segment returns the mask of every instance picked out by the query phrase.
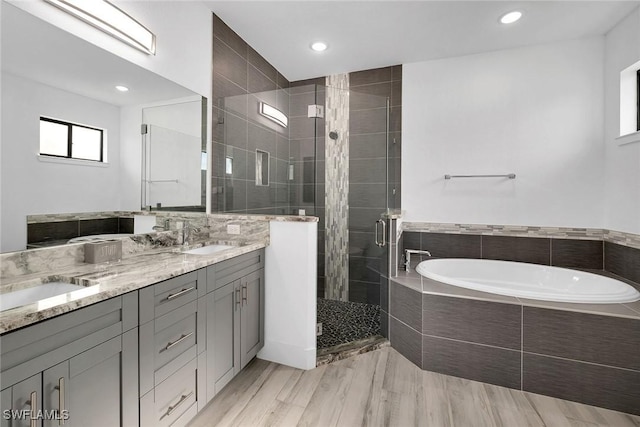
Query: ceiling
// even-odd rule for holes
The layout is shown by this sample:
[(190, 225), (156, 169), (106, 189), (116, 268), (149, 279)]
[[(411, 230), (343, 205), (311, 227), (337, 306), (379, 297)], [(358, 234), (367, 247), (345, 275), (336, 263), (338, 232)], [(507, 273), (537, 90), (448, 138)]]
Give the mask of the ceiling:
[[(639, 5), (640, 1), (382, 1), (227, 1), (205, 0), (205, 4), (287, 78), (293, 81), (339, 73), (478, 53), (516, 47), (554, 42), (604, 34)], [(503, 13), (517, 9), (524, 13), (522, 20), (510, 25), (499, 24), (498, 19)], [(328, 42), (329, 48), (323, 53), (313, 52), (308, 45), (317, 40)]]

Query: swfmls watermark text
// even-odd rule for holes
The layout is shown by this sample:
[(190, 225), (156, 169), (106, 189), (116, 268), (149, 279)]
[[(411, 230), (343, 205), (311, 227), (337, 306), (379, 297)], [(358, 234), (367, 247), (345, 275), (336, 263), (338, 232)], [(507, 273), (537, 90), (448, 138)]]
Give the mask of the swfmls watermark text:
[(69, 410), (64, 410), (60, 411), (56, 410), (7, 410), (2, 410), (2, 418), (5, 420), (27, 420), (32, 419), (57, 421), (69, 419)]

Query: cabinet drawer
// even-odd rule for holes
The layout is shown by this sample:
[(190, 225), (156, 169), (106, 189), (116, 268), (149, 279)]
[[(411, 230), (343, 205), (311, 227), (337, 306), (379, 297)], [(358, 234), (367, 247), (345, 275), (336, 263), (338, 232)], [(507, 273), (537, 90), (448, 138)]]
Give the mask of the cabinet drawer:
[(207, 268), (207, 293), (215, 290), (247, 274), (264, 267), (264, 249), (253, 251), (228, 260), (223, 261)]
[(144, 396), (142, 398), (140, 402), (141, 411), (140, 416), (142, 427), (157, 427), (170, 426), (179, 419), (183, 422), (188, 421), (180, 416), (190, 411), (197, 400), (196, 381), (197, 369), (197, 360), (193, 359), (188, 363)]
[(140, 326), (140, 395), (144, 394), (173, 374), (188, 361), (196, 357), (198, 345), (204, 346), (204, 322), (200, 321), (204, 315), (204, 312), (197, 313), (197, 301), (193, 301), (154, 320)]
[(185, 304), (197, 299), (199, 288), (204, 286), (204, 276), (207, 272), (204, 269), (192, 272), (167, 280), (140, 290), (140, 323), (144, 323), (167, 313)]

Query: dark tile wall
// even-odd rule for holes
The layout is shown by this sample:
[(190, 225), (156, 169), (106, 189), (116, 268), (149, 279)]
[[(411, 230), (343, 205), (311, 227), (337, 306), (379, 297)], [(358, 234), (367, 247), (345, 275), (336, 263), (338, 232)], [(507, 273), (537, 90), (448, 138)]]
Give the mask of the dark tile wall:
[(604, 242), (604, 269), (608, 271), (640, 284), (640, 249), (625, 246), (609, 242)]
[[(380, 304), (381, 281), (388, 277), (384, 271), (388, 265), (388, 247), (382, 248), (375, 245), (375, 223), (386, 210), (387, 204), (392, 208), (400, 208), (400, 158), (402, 65), (349, 73), (350, 94), (349, 104), (349, 257), (350, 293), (349, 297), (351, 301)], [(389, 166), (389, 182), (387, 183), (387, 168)], [(387, 129), (387, 114), (389, 114), (389, 128)], [(389, 141), (387, 141), (387, 130), (389, 131)]]
[[(290, 149), (290, 133), (300, 137), (309, 131), (296, 120), (291, 120), (288, 128), (284, 128), (258, 115), (258, 105), (260, 101), (275, 106), (289, 116), (289, 82), (272, 66), (220, 19), (213, 15), (213, 108), (212, 179), (212, 212), (258, 213), (265, 214), (293, 214), (290, 202), (291, 194), (299, 194), (299, 188), (290, 189), (289, 171)], [(268, 152), (270, 156), (269, 169), (269, 186), (255, 185), (256, 149)], [(232, 172), (227, 175), (225, 166), (227, 157), (233, 162)]]

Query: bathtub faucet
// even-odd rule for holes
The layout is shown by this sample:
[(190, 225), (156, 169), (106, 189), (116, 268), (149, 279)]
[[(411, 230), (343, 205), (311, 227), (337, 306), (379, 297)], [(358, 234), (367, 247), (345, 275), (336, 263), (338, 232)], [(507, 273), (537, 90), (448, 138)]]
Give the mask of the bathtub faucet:
[(405, 249), (405, 264), (404, 262), (405, 269), (408, 273), (410, 270), (410, 258), (411, 254), (417, 254), (426, 255), (430, 257), (431, 257), (431, 253), (429, 251), (423, 250)]

